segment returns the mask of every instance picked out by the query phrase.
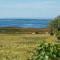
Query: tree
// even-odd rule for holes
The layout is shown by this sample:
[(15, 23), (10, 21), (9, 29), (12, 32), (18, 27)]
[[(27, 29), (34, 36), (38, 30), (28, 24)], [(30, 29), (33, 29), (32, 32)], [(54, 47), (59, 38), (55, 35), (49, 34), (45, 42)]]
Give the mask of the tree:
[(50, 22), (49, 24), (50, 34), (52, 33), (55, 34), (55, 35), (60, 37), (60, 16), (57, 17)]

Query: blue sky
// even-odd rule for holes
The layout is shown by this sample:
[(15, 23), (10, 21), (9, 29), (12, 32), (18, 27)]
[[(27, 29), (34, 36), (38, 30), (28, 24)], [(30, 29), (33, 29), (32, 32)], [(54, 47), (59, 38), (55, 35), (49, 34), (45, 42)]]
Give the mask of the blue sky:
[(0, 18), (53, 18), (59, 15), (60, 15), (60, 0), (0, 0)]

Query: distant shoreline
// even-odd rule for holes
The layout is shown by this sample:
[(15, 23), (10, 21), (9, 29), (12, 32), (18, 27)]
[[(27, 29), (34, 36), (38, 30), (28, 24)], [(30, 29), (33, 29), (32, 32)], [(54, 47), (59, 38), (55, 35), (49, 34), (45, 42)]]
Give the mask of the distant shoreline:
[(48, 24), (50, 20), (46, 19), (3, 19), (1, 20), (0, 18), (0, 34), (1, 32), (4, 33), (23, 33), (21, 32), (26, 33), (24, 32), (29, 33), (30, 33), (37, 32), (35, 33), (42, 32), (48, 32)]
[(22, 28), (10, 27), (0, 27), (0, 33), (14, 33), (12, 34), (16, 33), (20, 34), (19, 33), (21, 34), (22, 33), (25, 34), (23, 33), (32, 34), (34, 32), (38, 34), (41, 33), (48, 32), (48, 28)]

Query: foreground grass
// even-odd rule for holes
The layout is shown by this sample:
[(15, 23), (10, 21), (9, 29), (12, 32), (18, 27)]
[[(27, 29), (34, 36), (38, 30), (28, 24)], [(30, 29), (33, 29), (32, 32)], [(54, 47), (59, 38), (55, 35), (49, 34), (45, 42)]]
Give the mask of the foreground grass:
[(43, 41), (50, 42), (48, 43), (55, 42), (55, 37), (53, 37), (47, 34), (40, 34), (42, 35), (38, 34), (19, 34), (15, 35), (11, 34), (0, 34), (0, 60), (26, 60), (31, 57), (32, 53), (33, 50)]

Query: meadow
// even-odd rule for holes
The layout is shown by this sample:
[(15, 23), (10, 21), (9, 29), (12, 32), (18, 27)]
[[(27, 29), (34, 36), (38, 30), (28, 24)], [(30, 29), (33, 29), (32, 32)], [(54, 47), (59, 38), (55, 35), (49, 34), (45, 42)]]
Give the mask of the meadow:
[(40, 43), (44, 41), (44, 42), (53, 43), (57, 40), (55, 36), (51, 36), (48, 34), (0, 34), (0, 60), (26, 60), (31, 57), (32, 54), (34, 50)]

